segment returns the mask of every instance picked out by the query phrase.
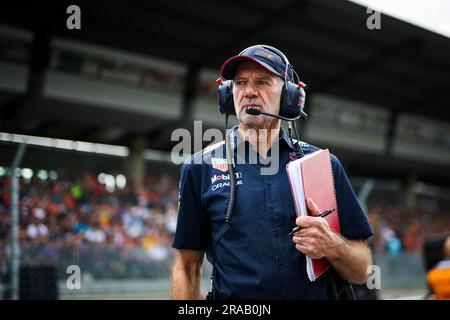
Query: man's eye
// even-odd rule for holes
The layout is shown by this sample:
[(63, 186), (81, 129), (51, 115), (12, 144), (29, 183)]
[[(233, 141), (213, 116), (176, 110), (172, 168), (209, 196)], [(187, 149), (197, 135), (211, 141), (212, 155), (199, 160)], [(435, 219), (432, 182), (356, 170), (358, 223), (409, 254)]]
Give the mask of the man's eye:
[(266, 80), (260, 80), (257, 82), (261, 85), (267, 85), (268, 83), (268, 81)]
[(245, 82), (242, 80), (238, 80), (234, 83), (237, 85), (243, 85)]

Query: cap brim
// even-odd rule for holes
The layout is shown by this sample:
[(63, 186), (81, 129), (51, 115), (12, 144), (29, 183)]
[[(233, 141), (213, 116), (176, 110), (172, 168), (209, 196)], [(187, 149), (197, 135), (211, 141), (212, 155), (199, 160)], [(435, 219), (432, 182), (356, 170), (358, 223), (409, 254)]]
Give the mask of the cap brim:
[(225, 62), (222, 66), (220, 73), (222, 78), (226, 80), (233, 80), (237, 69), (239, 65), (245, 62), (253, 61), (267, 70), (272, 73), (276, 75), (281, 77), (281, 74), (269, 65), (252, 57), (244, 55), (238, 55), (232, 57), (225, 61)]

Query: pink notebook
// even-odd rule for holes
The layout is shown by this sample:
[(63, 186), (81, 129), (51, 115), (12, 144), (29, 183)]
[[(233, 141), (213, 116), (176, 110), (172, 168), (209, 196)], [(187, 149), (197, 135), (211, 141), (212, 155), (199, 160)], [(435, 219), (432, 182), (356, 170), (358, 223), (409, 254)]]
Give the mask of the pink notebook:
[[(340, 232), (337, 203), (329, 149), (316, 151), (301, 158), (288, 163), (286, 167), (296, 210), (297, 216), (304, 216), (309, 215), (307, 208), (306, 199), (311, 197), (318, 206), (322, 212), (327, 210), (336, 209), (334, 212), (325, 217), (332, 230), (339, 234)], [(308, 276), (311, 281), (313, 281), (326, 271), (330, 267), (330, 263), (325, 258), (317, 259), (312, 259), (306, 256)]]

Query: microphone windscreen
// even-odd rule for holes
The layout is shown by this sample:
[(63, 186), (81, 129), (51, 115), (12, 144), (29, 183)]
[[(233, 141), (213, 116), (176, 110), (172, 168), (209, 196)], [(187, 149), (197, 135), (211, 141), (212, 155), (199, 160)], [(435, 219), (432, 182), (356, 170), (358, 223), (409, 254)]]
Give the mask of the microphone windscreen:
[(261, 111), (259, 109), (255, 108), (247, 107), (246, 109), (246, 113), (253, 115), (260, 115), (261, 113)]

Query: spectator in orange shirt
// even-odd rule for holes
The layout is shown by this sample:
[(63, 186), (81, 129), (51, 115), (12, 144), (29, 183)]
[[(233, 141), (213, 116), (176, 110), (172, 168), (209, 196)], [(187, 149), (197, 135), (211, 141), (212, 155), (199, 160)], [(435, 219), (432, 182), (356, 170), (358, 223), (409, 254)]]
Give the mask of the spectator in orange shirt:
[(427, 279), (431, 292), (434, 296), (436, 300), (450, 300), (450, 235), (446, 240), (444, 244), (444, 259), (437, 264), (433, 269), (429, 271), (427, 275)]

